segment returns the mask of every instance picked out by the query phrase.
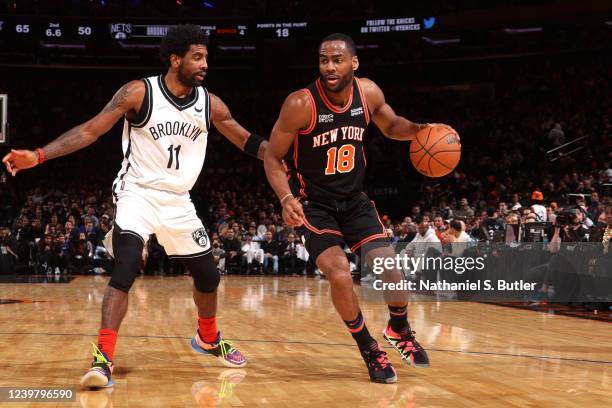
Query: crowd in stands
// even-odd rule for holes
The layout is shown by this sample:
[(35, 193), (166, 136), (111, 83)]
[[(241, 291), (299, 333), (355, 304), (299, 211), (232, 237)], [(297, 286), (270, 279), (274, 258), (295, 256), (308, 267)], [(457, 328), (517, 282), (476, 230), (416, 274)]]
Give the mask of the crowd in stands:
[[(506, 224), (554, 221), (556, 210), (577, 204), (581, 221), (590, 227), (606, 221), (604, 201), (611, 199), (612, 159), (609, 94), (610, 76), (608, 56), (577, 63), (510, 63), (490, 68), (489, 88), (477, 92), (431, 87), (425, 93), (395, 86), (384, 87), (387, 99), (398, 113), (418, 122), (447, 122), (457, 129), (462, 138), (462, 160), (457, 170), (443, 179), (426, 179), (410, 168), (407, 145), (383, 138), (375, 128), (366, 144), (369, 165), (365, 188), (377, 204), (388, 234), (394, 241), (409, 242), (419, 235), (445, 242), (470, 239), (485, 240), (492, 224), (504, 229)], [(112, 225), (114, 211), (109, 186), (120, 161), (119, 126), (88, 149), (66, 158), (51, 161), (38, 168), (23, 172), (13, 179), (4, 172), (0, 177), (0, 230), (3, 270), (8, 266), (55, 273), (103, 273), (113, 267), (102, 241)], [(216, 132), (211, 132), (204, 172), (190, 194), (208, 229), (218, 267), (226, 273), (316, 274), (297, 233), (283, 224), (278, 201), (266, 181), (261, 163), (239, 152)], [(37, 84), (2, 85), (11, 97), (12, 142), (15, 148), (40, 145), (95, 113), (109, 97), (108, 90), (119, 86), (103, 76), (96, 84), (69, 77)], [(267, 136), (286, 91), (242, 92), (228, 84), (219, 90), (237, 118), (246, 127)], [(144, 270), (153, 273), (181, 273), (181, 267), (166, 260), (157, 241), (151, 238)], [(75, 104), (79, 89), (86, 83), (89, 97)], [(392, 193), (379, 195), (380, 186), (389, 187)], [(552, 155), (546, 152), (560, 146)]]

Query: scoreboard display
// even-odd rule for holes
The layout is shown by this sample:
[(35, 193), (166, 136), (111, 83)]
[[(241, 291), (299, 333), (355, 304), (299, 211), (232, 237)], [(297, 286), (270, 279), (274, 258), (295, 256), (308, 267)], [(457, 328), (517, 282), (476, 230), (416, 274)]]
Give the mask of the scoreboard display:
[(280, 39), (300, 36), (305, 34), (308, 29), (308, 23), (304, 21), (300, 22), (293, 22), (288, 21), (284, 22), (265, 22), (257, 23), (255, 28), (257, 32), (268, 37)]
[(434, 17), (395, 17), (338, 23), (332, 28), (325, 24), (307, 21), (230, 21), (226, 20), (216, 21), (168, 21), (157, 23), (151, 20), (141, 21), (88, 20), (83, 18), (54, 18), (7, 16), (0, 15), (0, 39), (29, 40), (48, 40), (85, 41), (89, 40), (100, 41), (112, 40), (121, 41), (145, 40), (149, 39), (158, 41), (172, 25), (186, 22), (198, 25), (208, 34), (220, 41), (227, 39), (247, 40), (253, 42), (260, 40), (273, 39), (280, 40), (322, 36), (339, 31), (357, 37), (365, 37), (379, 35), (403, 34), (431, 29), (436, 21)]
[(97, 30), (93, 24), (81, 23), (69, 23), (58, 20), (47, 21), (45, 22), (35, 20), (31, 21), (24, 19), (18, 19), (13, 21), (9, 20), (5, 20), (0, 17), (1, 26), (0, 33), (1, 36), (11, 36), (14, 38), (35, 38), (39, 39), (60, 38), (82, 38), (93, 37), (97, 35)]

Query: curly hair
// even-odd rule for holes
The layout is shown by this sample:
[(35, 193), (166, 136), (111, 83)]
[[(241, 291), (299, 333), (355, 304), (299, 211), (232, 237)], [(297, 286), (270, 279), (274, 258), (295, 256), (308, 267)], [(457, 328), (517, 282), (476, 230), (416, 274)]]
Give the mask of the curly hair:
[(180, 56), (184, 56), (193, 44), (199, 44), (208, 45), (208, 36), (199, 26), (190, 24), (175, 25), (169, 29), (161, 42), (159, 55), (161, 60), (166, 67), (170, 67), (170, 56), (173, 54)]

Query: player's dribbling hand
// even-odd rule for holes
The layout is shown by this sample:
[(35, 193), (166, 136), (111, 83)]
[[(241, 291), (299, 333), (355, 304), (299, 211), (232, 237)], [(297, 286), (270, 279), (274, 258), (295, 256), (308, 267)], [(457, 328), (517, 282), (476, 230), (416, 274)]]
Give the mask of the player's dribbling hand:
[(304, 216), (302, 204), (295, 198), (287, 199), (283, 205), (283, 211), (282, 213), (284, 222), (288, 225), (292, 227), (298, 227), (303, 224)]
[(19, 170), (22, 170), (34, 167), (38, 164), (39, 160), (37, 153), (33, 151), (27, 150), (16, 150), (12, 149), (11, 152), (5, 155), (2, 161), (5, 165), (9, 173), (13, 176), (15, 176)]

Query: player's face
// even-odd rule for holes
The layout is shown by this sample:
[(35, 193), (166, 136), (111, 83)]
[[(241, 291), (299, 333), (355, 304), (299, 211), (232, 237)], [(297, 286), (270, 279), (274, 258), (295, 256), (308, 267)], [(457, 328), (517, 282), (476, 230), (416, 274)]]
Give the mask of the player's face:
[(319, 66), (322, 83), (329, 92), (340, 92), (349, 86), (352, 83), (354, 71), (358, 68), (358, 61), (356, 56), (352, 56), (344, 41), (338, 40), (324, 42), (321, 46), (319, 53)]
[(181, 58), (178, 64), (178, 73), (177, 75), (180, 82), (187, 87), (196, 87), (202, 85), (202, 84), (208, 68), (207, 61), (208, 54), (206, 45), (191, 45), (187, 53)]

